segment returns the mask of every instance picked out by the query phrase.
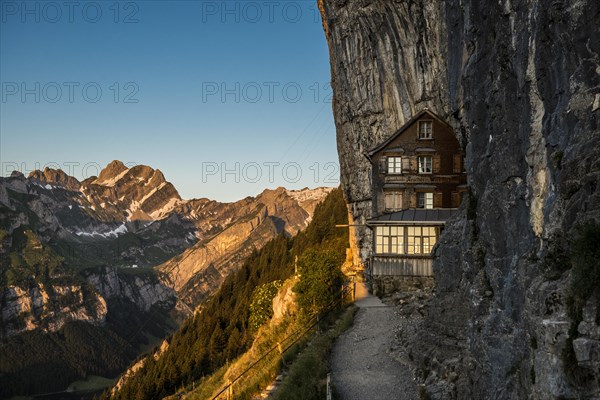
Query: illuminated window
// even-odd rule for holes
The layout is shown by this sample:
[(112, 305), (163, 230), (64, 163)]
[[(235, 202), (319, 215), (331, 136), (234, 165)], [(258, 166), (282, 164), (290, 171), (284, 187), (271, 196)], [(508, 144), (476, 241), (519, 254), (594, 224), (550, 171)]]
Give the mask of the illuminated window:
[(437, 241), (437, 228), (432, 226), (411, 226), (407, 227), (399, 226), (380, 226), (375, 228), (375, 254), (399, 254), (422, 255), (429, 255)]
[(375, 248), (377, 254), (404, 254), (404, 227), (392, 226), (385, 226), (381, 227), (376, 227), (376, 235), (375, 239), (376, 249)]
[(401, 174), (402, 172), (402, 158), (400, 157), (388, 157), (387, 160), (387, 170), (388, 174)]
[(436, 243), (437, 240), (436, 227), (427, 227), (415, 226), (413, 227), (407, 227), (407, 254), (430, 254), (433, 247)]
[(432, 126), (432, 121), (420, 121), (418, 127), (418, 138), (421, 139), (432, 139), (432, 135), (433, 131)]
[(420, 192), (422, 193), (417, 193), (417, 208), (430, 209), (434, 208), (433, 207), (433, 193), (431, 192)]
[(420, 156), (418, 157), (418, 161), (419, 173), (422, 174), (428, 174), (432, 173), (432, 156)]

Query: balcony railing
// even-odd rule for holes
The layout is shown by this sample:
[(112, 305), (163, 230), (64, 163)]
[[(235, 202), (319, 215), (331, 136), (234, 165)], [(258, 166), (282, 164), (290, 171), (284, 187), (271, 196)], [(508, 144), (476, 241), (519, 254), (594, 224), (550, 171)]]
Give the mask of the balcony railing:
[(433, 276), (432, 262), (433, 262), (432, 258), (426, 257), (394, 256), (371, 256), (369, 263), (369, 271), (372, 276), (425, 276), (429, 277)]

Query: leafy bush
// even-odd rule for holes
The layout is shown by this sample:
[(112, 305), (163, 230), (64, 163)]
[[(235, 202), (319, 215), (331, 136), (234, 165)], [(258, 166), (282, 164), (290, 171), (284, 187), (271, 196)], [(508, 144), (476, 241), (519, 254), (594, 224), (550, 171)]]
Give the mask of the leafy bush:
[(300, 280), (293, 289), (297, 296), (297, 301), (301, 314), (302, 318), (310, 318), (326, 308), (336, 300), (343, 283), (343, 275), (339, 267), (343, 261), (339, 253), (326, 250), (310, 250), (300, 258), (298, 263), (300, 275)]
[(249, 324), (251, 329), (255, 331), (273, 316), (273, 300), (282, 284), (282, 280), (278, 280), (256, 287), (253, 293), (250, 308), (250, 315)]
[(310, 346), (300, 353), (295, 361), (291, 366), (286, 377), (282, 383), (281, 387), (277, 390), (273, 397), (274, 400), (317, 400), (326, 398), (326, 377), (329, 370), (328, 361), (330, 351), (336, 338), (351, 326), (358, 308), (355, 306), (349, 306), (342, 314), (339, 320), (335, 321), (333, 328), (324, 333), (316, 334), (311, 340)]

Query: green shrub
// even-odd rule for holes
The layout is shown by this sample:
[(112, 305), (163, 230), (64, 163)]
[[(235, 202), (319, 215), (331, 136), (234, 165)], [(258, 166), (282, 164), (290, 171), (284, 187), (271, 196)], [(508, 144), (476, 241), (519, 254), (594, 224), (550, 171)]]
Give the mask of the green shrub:
[(272, 398), (275, 400), (318, 400), (326, 398), (326, 379), (329, 369), (328, 360), (331, 349), (336, 338), (351, 326), (358, 308), (354, 306), (350, 306), (344, 311), (339, 319), (331, 322), (332, 329), (322, 333), (315, 334), (310, 343), (304, 350), (300, 352), (296, 359), (289, 369), (288, 374)]
[(249, 324), (251, 329), (255, 331), (273, 316), (273, 300), (282, 284), (282, 280), (278, 280), (256, 287), (253, 293), (250, 308), (250, 313)]
[(341, 254), (325, 250), (309, 250), (299, 259), (298, 264), (300, 275), (300, 280), (293, 289), (297, 296), (297, 302), (300, 309), (300, 314), (302, 318), (309, 318), (319, 313), (330, 305), (336, 300), (343, 283), (343, 275), (340, 269), (341, 262), (340, 255)]

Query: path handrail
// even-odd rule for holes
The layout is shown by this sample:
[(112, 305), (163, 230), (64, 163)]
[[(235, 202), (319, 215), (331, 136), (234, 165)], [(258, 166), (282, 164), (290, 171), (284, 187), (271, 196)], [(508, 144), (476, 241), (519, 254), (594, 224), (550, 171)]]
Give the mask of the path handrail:
[(221, 395), (227, 391), (241, 378), (265, 358), (275, 350), (280, 348), (281, 344), (285, 342), (296, 334), (302, 333), (288, 345), (280, 350), (282, 355), (288, 350), (310, 331), (316, 325), (320, 322), (321, 317), (327, 314), (333, 310), (350, 294), (353, 289), (349, 286), (341, 288), (338, 292), (342, 295), (337, 299), (331, 302), (326, 308), (309, 319), (310, 324), (305, 330), (297, 330), (292, 333), (275, 345), (262, 355), (235, 378), (232, 380), (215, 395), (210, 400), (217, 400)]

